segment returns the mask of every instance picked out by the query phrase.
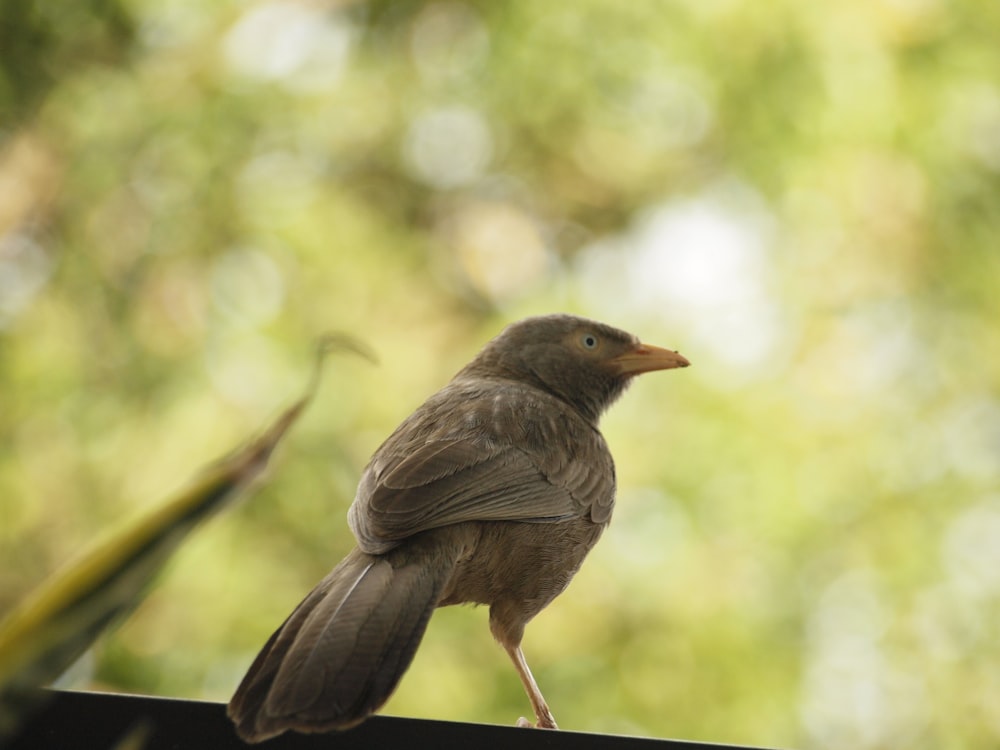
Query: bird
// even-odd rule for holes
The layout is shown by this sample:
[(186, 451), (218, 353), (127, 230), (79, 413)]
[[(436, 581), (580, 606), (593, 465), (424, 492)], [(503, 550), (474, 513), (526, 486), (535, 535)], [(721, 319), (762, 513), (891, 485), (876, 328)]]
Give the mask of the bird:
[(514, 665), (534, 711), (535, 723), (520, 717), (517, 725), (554, 729), (558, 726), (527, 664), (521, 646), (526, 624), (563, 592), (611, 519), (616, 491), (615, 463), (597, 422), (638, 374), (690, 365), (678, 352), (642, 343), (636, 336), (595, 320), (565, 313), (524, 318), (505, 327), (456, 375), (405, 419), (374, 453), (362, 475), (347, 517), (357, 545), (304, 599), (262, 647), (226, 708), (240, 738), (256, 743), (288, 731), (312, 733), (349, 729), (365, 720), (387, 702), (413, 658), (435, 608), (466, 603), (489, 606), (489, 629)]

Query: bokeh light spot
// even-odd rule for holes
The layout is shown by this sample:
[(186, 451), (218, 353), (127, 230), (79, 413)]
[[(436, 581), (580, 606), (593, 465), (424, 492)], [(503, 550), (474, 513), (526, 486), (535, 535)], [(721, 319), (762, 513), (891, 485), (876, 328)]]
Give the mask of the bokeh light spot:
[(491, 161), (493, 150), (493, 141), (490, 129), (484, 117), (473, 108), (456, 106), (431, 110), (418, 115), (411, 124), (405, 141), (404, 152), (407, 163), (414, 177), (435, 188), (448, 189), (466, 185), (481, 177)]

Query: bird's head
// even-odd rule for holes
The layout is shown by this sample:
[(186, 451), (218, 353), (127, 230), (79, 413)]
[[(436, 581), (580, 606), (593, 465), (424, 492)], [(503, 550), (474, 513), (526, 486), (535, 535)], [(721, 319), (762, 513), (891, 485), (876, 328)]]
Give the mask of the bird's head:
[(578, 408), (586, 417), (594, 421), (624, 390), (633, 377), (641, 373), (688, 366), (689, 362), (677, 352), (642, 343), (633, 335), (599, 322), (572, 315), (557, 314), (529, 318), (511, 324), (492, 340), (462, 372), (479, 377), (494, 377), (520, 381), (545, 390)]

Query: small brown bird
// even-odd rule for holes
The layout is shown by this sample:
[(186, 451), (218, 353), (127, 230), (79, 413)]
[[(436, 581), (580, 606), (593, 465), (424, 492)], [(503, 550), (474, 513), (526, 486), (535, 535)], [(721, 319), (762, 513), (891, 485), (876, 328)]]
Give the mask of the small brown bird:
[(468, 602), (488, 605), (491, 633), (510, 656), (531, 701), (539, 727), (557, 728), (520, 649), (525, 625), (563, 591), (610, 520), (615, 497), (615, 471), (612, 457), (597, 426), (599, 416), (624, 390), (633, 376), (644, 372), (689, 366), (686, 359), (676, 352), (640, 343), (637, 337), (600, 323), (567, 314), (528, 318), (507, 327), (444, 387), (406, 419), (375, 453), (363, 474), (347, 520), (359, 544), (303, 601), (263, 647), (229, 704), (228, 713), (241, 737), (255, 743), (289, 730), (313, 732), (350, 728), (380, 708), (394, 690), (411, 661), (435, 607)]

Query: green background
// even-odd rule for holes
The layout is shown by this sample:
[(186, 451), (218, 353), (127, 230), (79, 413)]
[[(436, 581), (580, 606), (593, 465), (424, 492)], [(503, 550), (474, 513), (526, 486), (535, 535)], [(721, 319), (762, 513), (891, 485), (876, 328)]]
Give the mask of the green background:
[[(643, 376), (603, 421), (619, 470), (616, 519), (568, 591), (528, 627), (524, 650), (560, 725), (569, 729), (806, 748), (991, 748), (1000, 740), (1000, 4), (990, 0), (440, 2), (0, 1), (0, 613), (102, 532), (176, 492), (198, 468), (258, 432), (305, 384), (314, 340), (327, 330), (348, 330), (377, 352), (381, 364), (334, 358), (316, 403), (280, 451), (256, 494), (195, 534), (135, 616), (98, 645), (67, 685), (226, 701), (265, 637), (352, 544), (344, 519), (360, 470), (383, 437), (506, 323), (529, 314), (564, 310), (602, 319), (690, 357), (691, 369)], [(530, 710), (513, 669), (490, 638), (483, 609), (440, 610), (388, 713), (509, 724)]]

